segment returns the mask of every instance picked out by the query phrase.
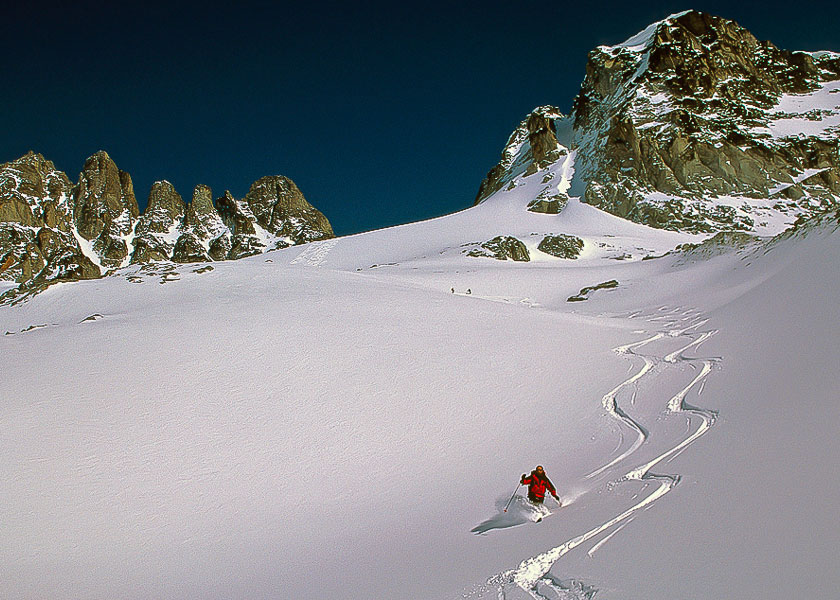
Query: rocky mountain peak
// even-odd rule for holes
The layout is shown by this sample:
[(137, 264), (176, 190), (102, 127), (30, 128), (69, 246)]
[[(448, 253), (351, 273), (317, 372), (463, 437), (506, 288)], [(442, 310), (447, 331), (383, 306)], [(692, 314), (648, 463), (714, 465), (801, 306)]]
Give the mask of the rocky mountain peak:
[(221, 233), (225, 226), (213, 202), (211, 187), (200, 183), (194, 189), (191, 203), (185, 208), (184, 221), (184, 231), (190, 231), (203, 238), (213, 238)]
[(567, 154), (567, 149), (559, 140), (564, 123), (568, 118), (555, 107), (546, 105), (535, 108), (519, 125), (510, 136), (503, 150), (500, 163), (489, 171), (481, 185), (475, 200), (475, 205), (509, 184), (517, 177), (531, 175), (557, 161)]
[(563, 191), (573, 190), (582, 200), (614, 214), (657, 227), (698, 232), (735, 230), (774, 233), (800, 215), (826, 209), (840, 202), (840, 55), (830, 52), (801, 52), (782, 50), (770, 42), (760, 41), (736, 22), (696, 11), (685, 11), (656, 22), (619, 45), (598, 47), (589, 53), (585, 77), (568, 120), (559, 115), (544, 119), (539, 108), (515, 130), (502, 154), (502, 160), (488, 174), (479, 191), (478, 201), (520, 187), (532, 175), (543, 183), (528, 185), (534, 191), (528, 209), (552, 214), (563, 205)]
[(213, 204), (212, 195), (212, 191), (210, 187), (203, 184), (199, 184), (194, 189), (192, 199), (188, 209), (189, 212), (195, 215), (204, 215), (212, 213), (215, 209)]
[(119, 169), (116, 164), (105, 151), (99, 151), (86, 160), (79, 178), (77, 194), (77, 203), (99, 203), (111, 214), (117, 214), (126, 209), (134, 219), (139, 215), (139, 211), (130, 176), (125, 172)]
[[(211, 187), (200, 183), (194, 189), (191, 202), (186, 208), (180, 233), (172, 252), (172, 260), (181, 263), (198, 262), (226, 259), (229, 248), (230, 233), (213, 204)], [(210, 252), (211, 247), (215, 242), (214, 253)]]
[(56, 281), (66, 281), (100, 276), (100, 270), (82, 252), (74, 235), (72, 194), (73, 187), (68, 177), (40, 154), (30, 151), (26, 155), (0, 166), (0, 279), (15, 281), (31, 289), (40, 289)]
[(281, 175), (274, 175), (272, 176), (265, 176), (252, 183), (246, 196), (259, 196), (279, 200), (295, 198), (302, 195), (297, 187), (291, 179)]
[(48, 160), (42, 154), (30, 151), (23, 156), (0, 166), (2, 172), (1, 189), (6, 190), (17, 189), (19, 194), (40, 198), (47, 196), (54, 200), (58, 199), (56, 192), (66, 192), (71, 186), (69, 179), (63, 172), (57, 170), (53, 162)]
[(282, 219), (282, 214), (275, 215), (275, 208), (279, 213), (302, 209), (306, 202), (295, 184), (285, 177), (281, 176), (268, 176), (261, 178), (253, 183), (245, 197), (245, 201), (251, 209), (261, 227), (272, 230), (276, 215)]
[(153, 261), (168, 260), (172, 255), (174, 247), (181, 229), (186, 210), (183, 200), (169, 181), (157, 181), (152, 185), (146, 209), (138, 221), (135, 228), (135, 236), (133, 241), (134, 249), (131, 259), (131, 263), (143, 263)]
[(275, 236), (286, 239), (286, 245), (311, 241), (333, 237), (332, 227), (322, 213), (309, 204), (293, 181), (283, 176), (268, 176), (259, 179), (251, 185), (244, 201), (252, 212), (260, 226)]
[(585, 125), (595, 104), (606, 102), (613, 111), (620, 109), (622, 102), (630, 100), (643, 88), (651, 95), (663, 92), (689, 110), (700, 109), (703, 99), (722, 107), (729, 101), (750, 102), (765, 109), (772, 107), (781, 93), (806, 93), (816, 89), (822, 81), (836, 79), (840, 73), (839, 57), (823, 53), (792, 52), (780, 50), (770, 42), (757, 40), (750, 32), (733, 21), (696, 11), (685, 11), (671, 16), (654, 24), (622, 43), (614, 46), (600, 46), (589, 53), (584, 82), (574, 104), (576, 125)]
[(12, 168), (23, 171), (30, 171), (45, 172), (54, 171), (55, 167), (53, 163), (47, 159), (40, 153), (30, 150), (21, 156), (1, 166), (5, 169)]
[(139, 210), (131, 178), (127, 172), (120, 170), (108, 154), (104, 151), (99, 151), (87, 159), (84, 165), (74, 192), (74, 217), (76, 229), (81, 237), (92, 242), (92, 249), (95, 254), (95, 260), (105, 267), (116, 267), (126, 264), (130, 250), (126, 240), (131, 234), (139, 214)]
[(73, 186), (68, 177), (40, 154), (32, 152), (0, 166), (0, 279), (20, 283), (6, 298), (35, 293), (55, 282), (97, 277), (130, 264), (158, 261), (193, 262), (236, 259), (296, 244), (333, 237), (332, 229), (326, 217), (309, 204), (293, 181), (283, 176), (263, 177), (252, 185), (245, 199), (237, 199), (227, 190), (214, 204), (211, 189), (205, 185), (195, 186), (190, 204), (186, 204), (170, 182), (158, 181), (153, 184), (144, 213), (140, 216), (130, 174), (119, 169), (107, 152), (99, 151), (86, 160), (77, 184)]
[(210, 187), (200, 183), (194, 189), (191, 202), (186, 208), (184, 219), (184, 230), (191, 230), (201, 238), (214, 238), (221, 234), (226, 227), (217, 211), (212, 199), (212, 191)]
[(0, 166), (0, 221), (21, 223), (30, 226), (36, 226), (42, 221), (48, 221), (50, 227), (55, 227), (63, 231), (70, 231), (70, 224), (68, 218), (70, 198), (72, 194), (72, 185), (66, 174), (57, 170), (54, 164), (38, 153), (29, 151), (26, 155)]
[[(688, 11), (671, 16), (658, 24), (649, 42), (647, 71), (651, 74), (663, 73), (668, 77), (672, 72), (687, 80), (688, 85), (673, 88), (675, 94), (698, 94), (712, 96), (719, 90), (722, 74), (736, 74), (749, 79), (751, 84), (762, 84), (767, 88), (764, 93), (803, 93), (813, 90), (822, 78), (822, 70), (830, 67), (830, 62), (806, 52), (792, 52), (780, 50), (772, 42), (759, 40), (750, 32), (733, 21), (697, 11)], [(743, 86), (737, 91), (750, 92), (750, 86)]]
[(182, 218), (184, 215), (186, 207), (184, 202), (171, 183), (165, 180), (153, 183), (149, 196), (147, 206), (144, 213), (144, 217), (158, 213), (163, 214), (168, 221), (174, 222)]

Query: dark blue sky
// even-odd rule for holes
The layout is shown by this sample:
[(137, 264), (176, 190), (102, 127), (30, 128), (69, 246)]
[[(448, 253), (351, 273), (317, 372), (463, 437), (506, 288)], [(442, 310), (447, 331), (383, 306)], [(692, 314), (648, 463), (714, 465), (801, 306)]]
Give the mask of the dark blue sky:
[(759, 37), (787, 49), (840, 51), (840, 2), (648, 2), (542, 2), (381, 3), (231, 3), (224, 9), (174, 1), (161, 5), (138, 2), (128, 9), (111, 2), (23, 3), (4, 8), (0, 36), (3, 92), (0, 101), (0, 162), (11, 160), (31, 149), (41, 152), (75, 181), (86, 157), (101, 149), (107, 150), (119, 167), (131, 173), (142, 209), (153, 181), (168, 178), (187, 201), (196, 183), (210, 184), (216, 198), (229, 188), (238, 198), (262, 175), (283, 174), (295, 180), (310, 202), (326, 214), (340, 235), (438, 216), (470, 206), (482, 178), (495, 163), (510, 132), (533, 107), (550, 103), (568, 110), (583, 78), (587, 51), (597, 45), (619, 43), (654, 21), (690, 7), (736, 20)]

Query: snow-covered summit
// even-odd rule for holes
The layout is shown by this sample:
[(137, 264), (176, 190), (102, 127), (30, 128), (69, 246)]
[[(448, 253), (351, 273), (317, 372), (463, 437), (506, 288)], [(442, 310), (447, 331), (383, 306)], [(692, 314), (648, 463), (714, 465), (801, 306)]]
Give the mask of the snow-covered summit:
[(649, 25), (640, 32), (621, 43), (614, 46), (602, 46), (598, 47), (611, 53), (620, 49), (627, 49), (633, 51), (642, 51), (650, 48), (657, 32), (662, 27), (670, 25), (674, 20), (694, 11), (688, 10), (672, 14), (660, 21), (655, 22)]

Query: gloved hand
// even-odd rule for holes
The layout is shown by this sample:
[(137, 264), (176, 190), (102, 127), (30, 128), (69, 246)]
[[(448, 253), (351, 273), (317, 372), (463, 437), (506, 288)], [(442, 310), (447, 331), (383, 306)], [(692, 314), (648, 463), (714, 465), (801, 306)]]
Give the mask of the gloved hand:
[(526, 474), (522, 474), (520, 482), (523, 483), (524, 483), (524, 479), (526, 478)]
[(554, 499), (559, 502), (559, 498), (557, 494), (553, 494)]

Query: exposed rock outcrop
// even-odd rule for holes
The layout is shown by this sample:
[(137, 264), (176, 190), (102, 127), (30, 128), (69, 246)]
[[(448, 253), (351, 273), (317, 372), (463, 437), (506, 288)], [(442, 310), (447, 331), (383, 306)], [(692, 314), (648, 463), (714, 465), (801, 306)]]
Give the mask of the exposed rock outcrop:
[(471, 257), (484, 257), (493, 258), (499, 260), (511, 260), (519, 262), (528, 262), (530, 259), (530, 255), (524, 243), (516, 238), (509, 236), (498, 236), (467, 252), (467, 255)]
[(15, 222), (25, 226), (33, 227), (42, 225), (65, 232), (71, 232), (72, 208), (70, 200), (72, 195), (72, 184), (63, 172), (57, 170), (52, 162), (47, 160), (41, 155), (30, 151), (25, 156), (0, 166), (0, 222)]
[(227, 256), (227, 251), (215, 257), (211, 256), (209, 250), (212, 241), (225, 233), (227, 229), (213, 203), (211, 189), (205, 185), (198, 185), (194, 190), (192, 200), (186, 208), (181, 230), (172, 252), (172, 260), (179, 263), (202, 262), (213, 260), (224, 260)]
[(539, 107), (515, 129), (498, 163), (480, 186), (477, 203), (540, 178), (527, 209), (555, 215), (570, 195), (622, 217), (661, 228), (698, 232), (749, 231), (770, 234), (779, 232), (776, 223), (792, 223), (798, 215), (816, 214), (840, 203), (840, 54), (829, 52), (790, 52), (759, 40), (735, 22), (691, 10), (655, 23), (620, 45), (599, 47), (589, 53), (586, 75), (569, 117), (550, 107)]
[(73, 195), (74, 199), (73, 215), (76, 229), (80, 237), (92, 243), (93, 259), (106, 268), (124, 266), (128, 261), (131, 251), (129, 240), (134, 228), (139, 212), (131, 178), (127, 172), (120, 170), (106, 152), (100, 150), (86, 161)]
[(98, 277), (101, 271), (82, 251), (74, 233), (72, 194), (73, 187), (67, 176), (41, 155), (29, 151), (25, 156), (0, 166), (0, 280), (14, 281), (26, 287), (23, 291), (33, 293), (54, 282)]
[(545, 236), (538, 245), (538, 250), (553, 256), (566, 259), (576, 259), (580, 254), (584, 246), (583, 240), (575, 236), (559, 234)]
[(109, 271), (129, 264), (161, 261), (192, 262), (234, 259), (302, 243), (334, 237), (332, 227), (324, 215), (308, 203), (291, 179), (280, 176), (264, 177), (253, 184), (245, 198), (238, 200), (228, 191), (214, 204), (210, 188), (203, 185), (196, 186), (191, 203), (187, 206), (170, 182), (158, 181), (152, 187), (144, 214), (140, 215), (130, 175), (120, 170), (106, 152), (100, 150), (86, 161), (77, 185), (73, 186), (67, 176), (42, 156), (33, 152), (0, 166), (0, 279), (21, 284), (6, 297), (36, 292), (53, 282), (99, 277)]
[(172, 257), (175, 244), (179, 236), (179, 231), (183, 224), (186, 207), (181, 197), (167, 180), (154, 183), (151, 189), (146, 209), (136, 225), (133, 243), (134, 249), (131, 259), (131, 263), (142, 263), (156, 261), (168, 260)]
[(568, 196), (564, 194), (555, 194), (548, 190), (544, 190), (533, 200), (528, 204), (527, 209), (532, 212), (546, 214), (559, 214), (565, 207), (568, 201)]
[(616, 280), (612, 280), (604, 282), (595, 285), (586, 287), (580, 290), (578, 294), (567, 299), (567, 302), (577, 302), (586, 301), (593, 292), (605, 289), (614, 289), (619, 286), (619, 282)]
[(284, 176), (268, 176), (260, 179), (252, 184), (244, 200), (255, 217), (258, 225), (277, 238), (273, 243), (272, 249), (334, 237), (333, 231), (329, 222), (323, 214), (308, 203), (294, 182)]
[[(257, 223), (256, 218), (247, 202), (235, 199), (230, 192), (226, 191), (224, 195), (217, 200), (218, 210), (222, 220), (229, 230), (222, 236), (221, 243), (214, 244), (215, 252), (217, 256), (222, 248), (226, 249), (226, 258), (236, 259), (261, 253), (266, 250), (265, 232)], [(264, 235), (258, 236), (258, 229)]]
[[(615, 214), (662, 228), (700, 231), (754, 229), (761, 212), (739, 210), (738, 204), (707, 203), (703, 197), (733, 196), (748, 199), (778, 198), (779, 207), (790, 210), (817, 208), (835, 203), (840, 195), (840, 159), (837, 133), (829, 131), (800, 136), (803, 128), (788, 137), (775, 125), (781, 118), (807, 119), (785, 111), (787, 98), (822, 91), (828, 82), (840, 80), (840, 61), (837, 56), (782, 51), (769, 42), (761, 42), (736, 23), (691, 10), (656, 24), (620, 46), (598, 48), (590, 53), (586, 77), (574, 105), (575, 129), (590, 132), (589, 138), (581, 136), (580, 171), (587, 183), (585, 201)], [(806, 182), (808, 192), (782, 188), (810, 170), (820, 170)]]
[[(502, 161), (490, 170), (480, 186), (475, 202), (477, 204), (502, 189), (509, 186), (518, 178), (533, 175), (568, 155), (568, 151), (558, 140), (558, 127), (565, 116), (554, 106), (544, 106), (536, 109), (521, 122), (511, 135), (502, 153)], [(559, 191), (556, 184), (544, 187), (539, 200), (553, 199), (565, 205), (565, 190)], [(546, 171), (542, 183), (550, 184), (555, 174)], [(528, 207), (535, 212), (552, 212), (545, 210), (541, 210)]]

